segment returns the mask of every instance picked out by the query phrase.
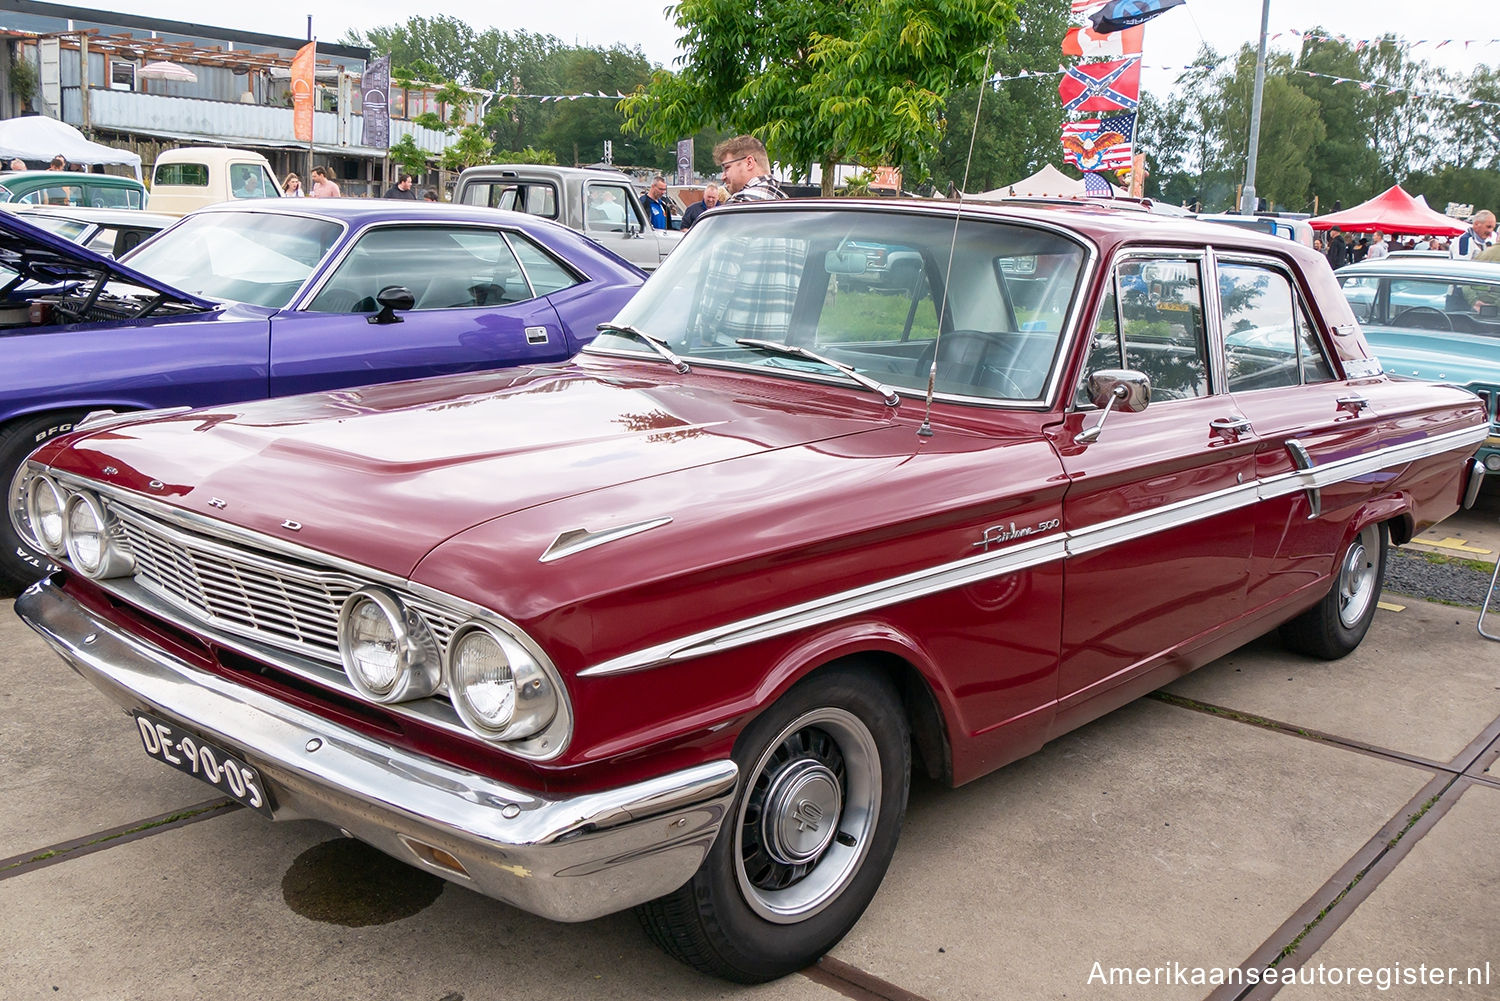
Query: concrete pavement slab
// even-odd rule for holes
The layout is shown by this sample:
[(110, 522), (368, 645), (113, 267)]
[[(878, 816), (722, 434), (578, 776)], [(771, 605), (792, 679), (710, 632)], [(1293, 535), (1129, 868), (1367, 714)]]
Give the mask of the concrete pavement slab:
[[(1284, 987), (1276, 997), (1290, 1001), (1372, 1001), (1379, 999), (1422, 1001), (1493, 1001), (1500, 993), (1500, 863), (1492, 849), (1495, 831), (1500, 827), (1500, 789), (1474, 783), (1364, 902), (1347, 917), (1324, 946), (1306, 960), (1296, 985)], [(1370, 970), (1371, 984), (1348, 983), (1350, 971)], [(1431, 983), (1432, 968), (1442, 969), (1443, 984)], [(1450, 983), (1448, 970), (1456, 971), (1457, 980)], [(1390, 989), (1379, 988), (1382, 976)]]
[(467, 1001), (508, 998), (653, 999), (749, 998), (758, 1001), (837, 1001), (840, 995), (799, 975), (751, 989), (700, 976), (665, 956), (647, 941), (629, 912), (573, 926), (547, 922), (415, 870), (364, 891), (357, 873), (324, 872), (345, 897), (322, 912), (387, 914), (403, 880), (441, 890), (421, 896), (411, 916), (353, 927), (305, 917), (288, 906), (286, 874), (331, 842), (363, 849), (324, 826), (306, 822), (272, 824), (246, 811), (236, 812), (0, 882), (0, 905), (9, 927), (27, 930), (0, 963), (0, 997), (111, 1001), (146, 998), (295, 998), (299, 1001), (433, 1001), (460, 996)]
[(1089, 984), (1093, 967), (1235, 966), (1254, 950), (1432, 777), (1429, 771), (1143, 699), (1051, 744), (1040, 753), (955, 791), (919, 785), (893, 867), (868, 914), (832, 955), (927, 998), (945, 1001), (1103, 996), (1202, 999), (1209, 988), (1162, 985), (1137, 989)]
[(1177, 681), (1166, 689), (1170, 693), (1440, 762), (1449, 762), (1500, 714), (1500, 648), (1476, 634), (1477, 613), (1468, 609), (1398, 598), (1407, 607), (1401, 612), (1378, 611), (1364, 642), (1354, 653), (1338, 661), (1321, 661), (1286, 651), (1271, 634)]
[(112, 827), (125, 825), (216, 797), (213, 788), (146, 758), (133, 722), (92, 686), (73, 672), (14, 613), (12, 600), (0, 601), (0, 748), (0, 803), (0, 858), (6, 858)]

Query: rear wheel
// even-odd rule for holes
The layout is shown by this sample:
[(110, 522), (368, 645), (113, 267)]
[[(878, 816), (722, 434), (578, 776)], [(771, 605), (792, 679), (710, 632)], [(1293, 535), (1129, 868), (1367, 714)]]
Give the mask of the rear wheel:
[(1374, 616), (1383, 581), (1388, 545), (1388, 531), (1383, 523), (1372, 523), (1364, 527), (1351, 541), (1342, 556), (1330, 591), (1316, 606), (1281, 627), (1282, 641), (1293, 650), (1329, 660), (1342, 658), (1354, 650), (1363, 639)]
[(732, 810), (698, 873), (681, 890), (636, 908), (647, 934), (670, 955), (703, 972), (744, 983), (764, 982), (806, 967), (830, 949), (851, 929), (875, 894), (893, 854), (907, 800), (910, 766), (909, 732), (899, 697), (888, 680), (868, 672), (842, 667), (825, 670), (798, 684), (747, 728), (733, 753), (742, 778)]
[(0, 589), (9, 594), (21, 590), (57, 568), (52, 558), (26, 541), (17, 532), (14, 522), (28, 523), (21, 488), (21, 471), (28, 454), (52, 437), (71, 431), (80, 414), (55, 413), (19, 419), (0, 429), (0, 482), (5, 488), (6, 506), (0, 521)]

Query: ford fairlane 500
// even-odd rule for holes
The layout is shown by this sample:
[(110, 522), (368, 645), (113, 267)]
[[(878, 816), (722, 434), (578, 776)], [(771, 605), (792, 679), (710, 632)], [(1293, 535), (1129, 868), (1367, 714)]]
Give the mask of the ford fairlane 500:
[[(570, 362), (81, 425), (33, 454), (23, 474), (27, 532), (64, 567), (18, 599), (19, 614), (135, 719), (146, 749), (268, 817), (321, 819), (407, 862), (551, 919), (575, 921), (634, 906), (660, 945), (697, 968), (744, 982), (774, 978), (812, 962), (850, 929), (875, 894), (898, 841), (912, 768), (964, 784), (1278, 626), (1292, 649), (1329, 659), (1353, 652), (1374, 616), (1388, 548), (1455, 511), (1482, 478), (1473, 461), (1488, 416), (1469, 391), (1383, 377), (1322, 258), (1292, 242), (1195, 222), (1083, 206), (954, 208), (951, 204), (788, 202), (714, 210), (593, 343)], [(872, 245), (910, 266), (870, 271)]]
[[(29, 451), (95, 409), (133, 410), (210, 405), (408, 378), (566, 359), (595, 335), (595, 324), (612, 316), (645, 279), (640, 271), (579, 235), (546, 221), (484, 209), (364, 200), (279, 199), (244, 207), (227, 205), (194, 213), (118, 263), (0, 211), (0, 344), (5, 364), (0, 376), (0, 483), (10, 515), (25, 518), (17, 471)], [(26, 585), (41, 576), (51, 560), (11, 531), (12, 518), (0, 518), (0, 585)]]

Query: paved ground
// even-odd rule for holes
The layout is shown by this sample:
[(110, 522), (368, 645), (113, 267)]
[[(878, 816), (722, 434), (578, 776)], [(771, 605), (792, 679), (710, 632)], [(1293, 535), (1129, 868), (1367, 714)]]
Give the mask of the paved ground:
[[(0, 999), (260, 998), (485, 1001), (502, 998), (1027, 999), (1078, 998), (1261, 999), (1274, 990), (1213, 987), (1213, 970), (1271, 963), (1313, 982), (1280, 988), (1293, 1001), (1357, 998), (1500, 998), (1500, 858), (1492, 849), (1500, 814), (1500, 672), (1500, 648), (1476, 635), (1476, 611), (1390, 593), (1364, 646), (1334, 665), (1294, 657), (1264, 640), (1061, 740), (1028, 759), (956, 791), (918, 783), (893, 869), (866, 917), (820, 967), (753, 990), (704, 979), (656, 953), (625, 914), (575, 926), (551, 924), (396, 864), (316, 824), (270, 824), (242, 810), (209, 809), (213, 790), (145, 758), (130, 722), (60, 664), (0, 603), (0, 907), (7, 936), (0, 953)], [(1500, 528), (1489, 509), (1449, 522), (1423, 540), (1464, 559), (1494, 560)], [(1461, 980), (1476, 966), (1480, 984), (1432, 983), (1452, 967)], [(1146, 982), (1120, 983), (1126, 967)]]

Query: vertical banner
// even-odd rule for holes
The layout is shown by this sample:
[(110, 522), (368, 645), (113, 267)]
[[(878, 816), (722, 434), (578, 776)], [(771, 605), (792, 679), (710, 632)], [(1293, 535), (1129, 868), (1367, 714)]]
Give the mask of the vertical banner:
[(389, 103), (388, 99), (390, 68), (390, 57), (388, 53), (368, 64), (361, 78), (361, 88), (363, 123), (362, 146), (385, 149), (389, 147)]
[(294, 117), (294, 139), (303, 142), (313, 142), (314, 100), (315, 40), (300, 48), (292, 61), (290, 79)]
[(678, 140), (677, 147), (676, 185), (685, 185), (690, 182), (693, 171), (694, 147), (694, 138)]

